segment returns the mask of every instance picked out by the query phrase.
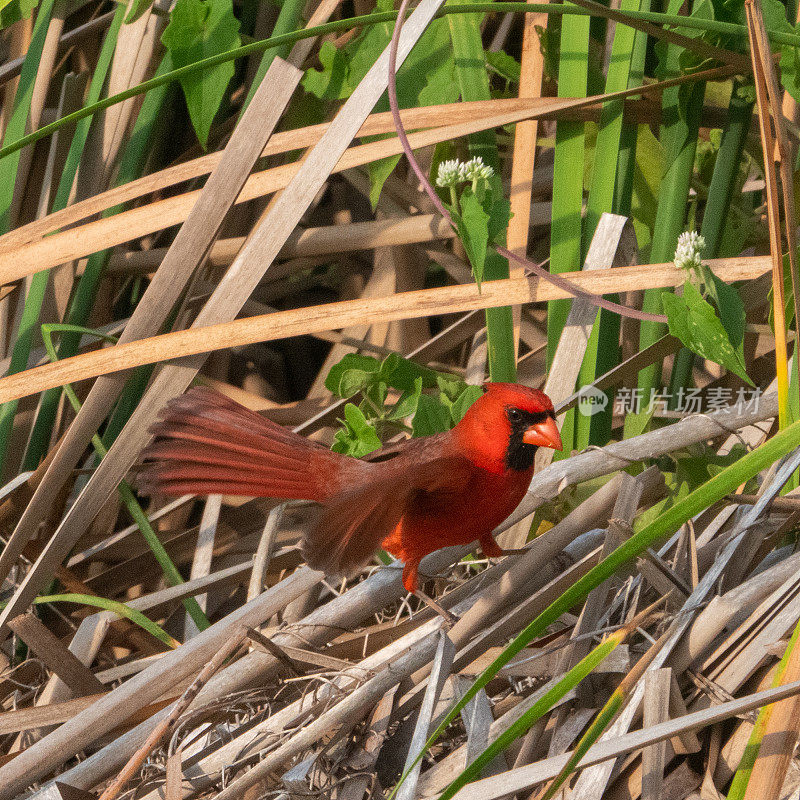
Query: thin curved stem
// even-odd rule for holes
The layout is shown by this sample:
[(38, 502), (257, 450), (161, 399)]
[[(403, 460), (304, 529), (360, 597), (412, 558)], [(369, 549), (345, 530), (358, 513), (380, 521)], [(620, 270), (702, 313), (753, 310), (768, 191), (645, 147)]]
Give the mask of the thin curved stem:
[[(456, 226), (449, 212), (439, 197), (414, 155), (401, 118), (397, 97), (396, 76), (396, 65), (399, 40), (403, 22), (410, 0), (402, 0), (398, 13), (389, 48), (388, 83), (387, 91), (391, 113), (398, 138), (410, 165), (436, 209), (455, 231)], [(612, 302), (579, 287), (570, 281), (558, 275), (550, 273), (542, 266), (502, 246), (492, 245), (498, 254), (523, 266), (530, 272), (577, 297), (584, 299), (597, 307), (606, 309), (621, 315), (644, 321), (667, 323), (665, 315), (647, 313)]]

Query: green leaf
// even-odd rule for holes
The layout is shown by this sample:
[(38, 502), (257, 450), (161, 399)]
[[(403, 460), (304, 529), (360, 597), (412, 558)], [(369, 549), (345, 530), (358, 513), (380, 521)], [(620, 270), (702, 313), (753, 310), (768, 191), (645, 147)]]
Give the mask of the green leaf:
[(485, 51), (485, 56), (488, 67), (509, 82), (517, 83), (520, 81), (521, 67), (518, 61), (503, 51)]
[(753, 385), (746, 373), (742, 357), (733, 347), (726, 331), (711, 305), (702, 296), (692, 283), (688, 282), (684, 285), (683, 297), (679, 297), (668, 292), (663, 293), (662, 300), (668, 320), (670, 333), (680, 339), (685, 346), (702, 357), (716, 362), (733, 372), (751, 385)]
[(369, 197), (372, 209), (376, 209), (384, 184), (399, 162), (401, 157), (397, 155), (373, 161), (368, 164), (367, 169), (370, 185)]
[(29, 18), (32, 12), (38, 5), (38, 0), (3, 0), (0, 3), (0, 29), (4, 29), (21, 20)]
[(472, 404), (483, 394), (483, 388), (480, 386), (468, 385), (452, 404), (451, 409), (453, 424), (459, 423)]
[(651, 245), (657, 206), (657, 198), (665, 164), (663, 148), (647, 125), (639, 125), (637, 128), (635, 165), (633, 180), (633, 190), (631, 204), (631, 216), (640, 251), (645, 259)]
[(492, 200), (488, 211), (489, 215), (488, 230), (489, 241), (500, 244), (504, 243), (508, 227), (511, 217), (510, 202), (503, 197)]
[(325, 385), (328, 390), (341, 397), (348, 397), (356, 393), (357, 389), (348, 394), (343, 393), (342, 381), (346, 372), (356, 370), (372, 373), (376, 373), (382, 364), (376, 358), (353, 353), (348, 353), (338, 363), (332, 366), (325, 380)]
[(437, 375), (436, 383), (440, 391), (440, 400), (447, 405), (452, 405), (464, 389), (465, 383), (461, 379), (451, 375), (441, 373)]
[(307, 70), (301, 82), (304, 89), (320, 99), (338, 100), (352, 92), (347, 79), (348, 61), (343, 51), (338, 49), (330, 41), (326, 41), (320, 46), (319, 59), (322, 66), (321, 70), (311, 68)]
[(484, 209), (479, 199), (470, 189), (466, 189), (460, 197), (461, 215), (456, 220), (459, 233), (471, 265), (474, 278), (479, 288), (482, 281), (489, 237), (489, 215)]
[(447, 431), (451, 426), (450, 422), (451, 416), (447, 408), (436, 398), (422, 394), (419, 398), (417, 410), (413, 420), (412, 427), (414, 437), (430, 435)]
[(350, 369), (342, 373), (337, 393), (342, 397), (350, 397), (358, 392), (367, 388), (373, 380), (374, 373), (358, 369)]
[(369, 423), (361, 410), (352, 403), (347, 403), (344, 408), (345, 419), (342, 421), (345, 427), (336, 432), (334, 444), (332, 450), (359, 458), (381, 447), (381, 442), (375, 430)]
[(722, 280), (706, 265), (702, 265), (702, 273), (705, 287), (718, 309), (721, 323), (727, 333), (732, 346), (737, 352), (744, 364), (743, 341), (746, 322), (746, 315), (743, 303), (736, 289)]
[[(200, 60), (240, 46), (239, 23), (234, 15), (231, 0), (177, 0), (171, 15), (170, 22), (162, 35), (162, 41), (170, 54), (176, 68), (185, 66)], [(191, 119), (200, 143), (205, 147), (213, 120), (219, 108), (228, 84), (234, 73), (234, 63), (226, 62), (199, 73), (184, 76), (181, 81)]]
[(422, 396), (423, 382), (422, 378), (420, 376), (415, 380), (413, 389), (404, 392), (387, 414), (387, 419), (392, 420), (400, 420), (405, 418), (414, 416), (417, 411), (420, 397)]
[(437, 373), (393, 352), (383, 360), (378, 375), (390, 386), (401, 391), (413, 391), (417, 379), (421, 379), (423, 388), (431, 388), (437, 385)]
[[(364, 391), (364, 397), (373, 403), (379, 410), (384, 407), (388, 391), (388, 386), (384, 381), (378, 380), (373, 377), (373, 379), (368, 387)], [(374, 410), (369, 403), (363, 403), (359, 405), (362, 409), (371, 412), (366, 416), (375, 416)]]

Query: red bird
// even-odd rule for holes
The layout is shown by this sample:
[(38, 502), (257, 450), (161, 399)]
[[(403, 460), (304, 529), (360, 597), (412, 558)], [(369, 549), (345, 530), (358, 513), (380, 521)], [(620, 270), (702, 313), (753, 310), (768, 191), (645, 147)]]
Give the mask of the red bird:
[(155, 439), (143, 453), (144, 462), (138, 483), (143, 490), (168, 494), (225, 494), (311, 500), (323, 505), (321, 517), (305, 538), (302, 549), (308, 565), (331, 575), (348, 575), (367, 562), (379, 545), (405, 562), (402, 578), (406, 590), (418, 594), (418, 567), (422, 557), (442, 547), (465, 544), (478, 540), (486, 557), (504, 555), (490, 533), (518, 506), (532, 478), (535, 452), (538, 446), (562, 449), (551, 400), (541, 391), (510, 383), (486, 383), (483, 392), (452, 431), (407, 441), (387, 449), (384, 461), (379, 450), (366, 461), (335, 453), (206, 388), (195, 388), (170, 403), (153, 431)]

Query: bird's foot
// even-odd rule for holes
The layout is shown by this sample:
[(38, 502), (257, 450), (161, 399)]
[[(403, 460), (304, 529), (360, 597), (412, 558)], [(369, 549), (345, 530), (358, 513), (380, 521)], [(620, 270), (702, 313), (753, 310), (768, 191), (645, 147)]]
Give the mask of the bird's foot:
[(498, 545), (494, 538), (480, 540), (481, 548), (485, 556), (489, 558), (498, 558), (510, 555), (520, 555), (527, 552), (527, 548), (505, 549)]
[(442, 617), (445, 627), (449, 630), (459, 621), (459, 617), (444, 608), (432, 598), (419, 589), (412, 593), (420, 599), (440, 616)]

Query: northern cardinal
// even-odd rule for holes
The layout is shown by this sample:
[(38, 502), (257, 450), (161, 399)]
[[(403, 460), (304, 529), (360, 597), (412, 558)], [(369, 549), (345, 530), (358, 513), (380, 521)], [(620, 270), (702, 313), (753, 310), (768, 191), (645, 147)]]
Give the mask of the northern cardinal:
[(138, 484), (144, 491), (168, 494), (224, 494), (310, 500), (322, 504), (323, 513), (303, 541), (303, 553), (308, 565), (331, 575), (348, 575), (366, 563), (379, 546), (406, 562), (401, 579), (407, 591), (418, 594), (418, 566), (424, 555), (443, 547), (478, 541), (486, 557), (504, 555), (490, 532), (518, 506), (532, 478), (535, 452), (538, 446), (562, 449), (551, 400), (543, 392), (512, 383), (486, 383), (483, 392), (452, 431), (410, 440), (386, 449), (384, 461), (380, 450), (361, 460), (331, 451), (210, 390), (196, 387), (170, 403), (153, 431), (155, 439), (146, 449)]

